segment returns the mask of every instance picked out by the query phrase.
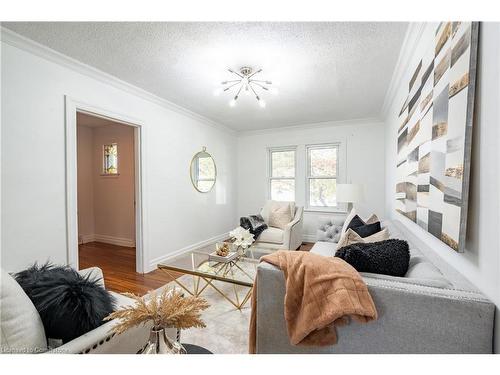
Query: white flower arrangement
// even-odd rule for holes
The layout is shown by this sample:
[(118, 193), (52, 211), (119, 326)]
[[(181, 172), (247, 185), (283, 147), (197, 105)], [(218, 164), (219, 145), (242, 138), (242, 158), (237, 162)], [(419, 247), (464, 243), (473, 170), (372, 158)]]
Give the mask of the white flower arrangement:
[(240, 226), (229, 232), (231, 238), (234, 240), (233, 243), (235, 246), (240, 247), (243, 249), (245, 249), (251, 246), (254, 241), (254, 235), (250, 233), (250, 231)]

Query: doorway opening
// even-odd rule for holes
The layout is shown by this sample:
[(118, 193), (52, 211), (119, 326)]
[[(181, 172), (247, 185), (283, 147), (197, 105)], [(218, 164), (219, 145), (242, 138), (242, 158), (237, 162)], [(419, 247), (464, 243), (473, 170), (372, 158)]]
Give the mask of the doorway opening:
[(77, 111), (76, 118), (77, 164), (77, 195), (78, 261), (80, 269), (96, 266), (101, 268), (104, 272), (135, 271), (137, 267), (136, 262), (136, 237), (137, 227), (135, 189), (136, 174), (135, 127), (124, 123), (82, 112)]

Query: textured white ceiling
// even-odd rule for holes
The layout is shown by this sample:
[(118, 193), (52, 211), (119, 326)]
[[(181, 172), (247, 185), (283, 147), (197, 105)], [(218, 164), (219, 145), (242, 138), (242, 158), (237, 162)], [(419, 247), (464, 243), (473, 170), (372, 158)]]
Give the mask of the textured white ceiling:
[[(5, 27), (69, 56), (236, 130), (251, 130), (336, 120), (343, 120), (379, 116), (384, 99), (407, 27), (406, 23), (345, 23), (339, 22), (317, 23), (161, 23), (90, 22), (72, 23), (24, 23), (2, 23)], [(234, 109), (228, 106), (230, 95), (214, 96), (213, 92), (222, 80), (229, 78), (226, 68), (238, 69), (241, 65), (264, 69), (261, 77), (278, 83), (279, 95), (262, 94), (268, 106), (262, 110), (253, 97), (242, 96)]]

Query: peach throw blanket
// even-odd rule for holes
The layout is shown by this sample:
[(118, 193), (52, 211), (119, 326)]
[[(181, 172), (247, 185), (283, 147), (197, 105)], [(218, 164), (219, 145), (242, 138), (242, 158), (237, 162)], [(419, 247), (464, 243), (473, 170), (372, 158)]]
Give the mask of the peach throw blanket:
[[(377, 311), (363, 279), (355, 269), (342, 259), (333, 257), (326, 257), (312, 253), (301, 251), (282, 251), (265, 256), (260, 259), (274, 265), (282, 270), (285, 278), (286, 290), (284, 302), (284, 313), (288, 334), (291, 344), (295, 345), (324, 346), (336, 344), (337, 340), (335, 326), (348, 323), (350, 318), (364, 323), (377, 319)], [(249, 353), (255, 353), (256, 337), (256, 293), (257, 287), (254, 283), (251, 302), (252, 306), (249, 337)]]

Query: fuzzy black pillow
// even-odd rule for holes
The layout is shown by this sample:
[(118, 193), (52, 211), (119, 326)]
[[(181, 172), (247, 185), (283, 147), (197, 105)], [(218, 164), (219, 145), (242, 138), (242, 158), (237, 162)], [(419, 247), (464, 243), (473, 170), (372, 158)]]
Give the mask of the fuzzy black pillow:
[(402, 277), (407, 273), (409, 266), (410, 255), (408, 243), (406, 241), (397, 239), (387, 239), (389, 240), (371, 243), (359, 243), (348, 245), (337, 250), (335, 256), (341, 258), (354, 267), (357, 271), (389, 275)]
[(16, 274), (15, 278), (31, 300), (38, 311), (42, 320), (47, 338), (60, 339), (65, 343), (104, 324), (102, 319), (114, 311), (115, 299), (99, 284), (99, 280), (94, 278), (90, 275), (83, 277), (75, 270), (69, 267), (55, 266), (48, 263), (40, 267), (36, 264), (29, 268)]

